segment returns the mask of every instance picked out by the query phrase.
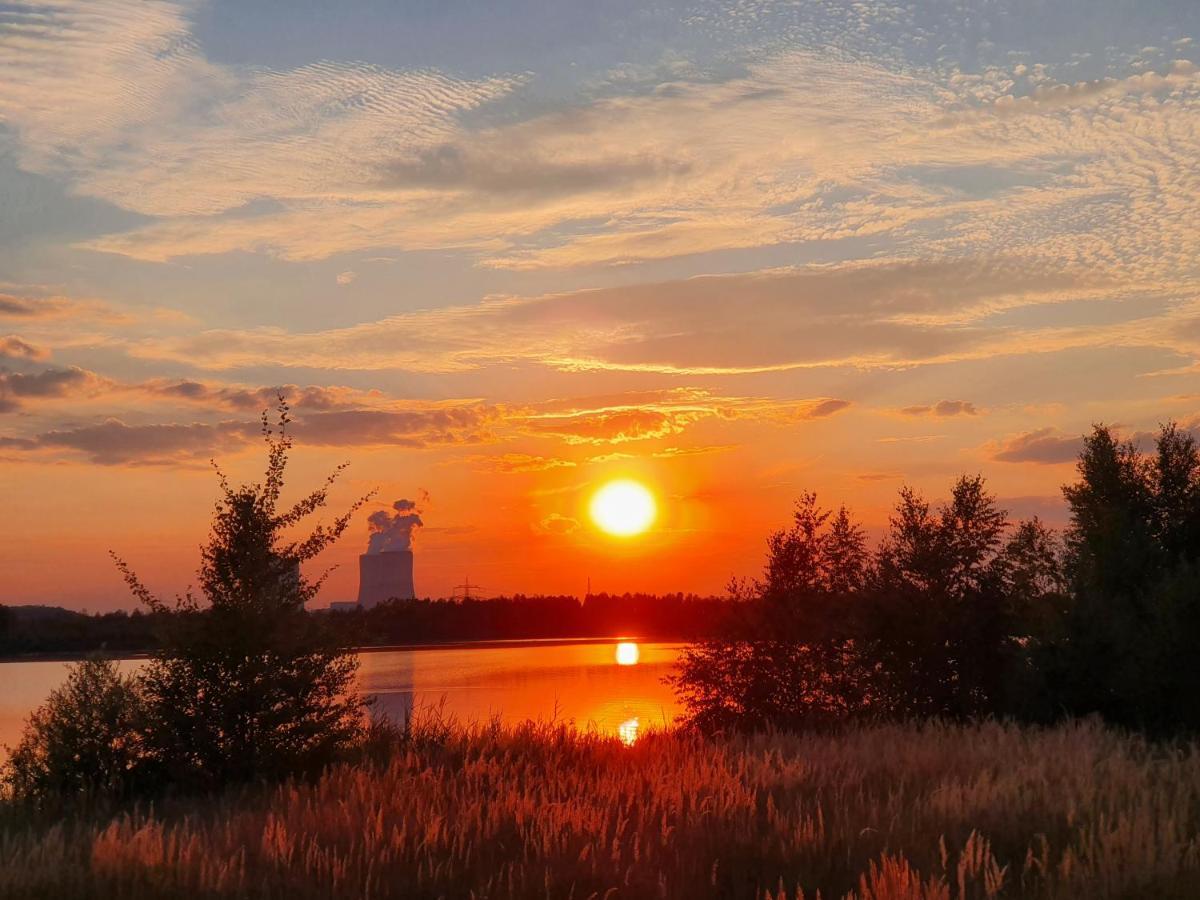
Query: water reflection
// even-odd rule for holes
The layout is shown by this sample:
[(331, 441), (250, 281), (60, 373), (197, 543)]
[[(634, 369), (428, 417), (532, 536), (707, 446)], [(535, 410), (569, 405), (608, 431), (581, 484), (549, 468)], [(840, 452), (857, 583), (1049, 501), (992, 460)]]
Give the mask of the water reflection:
[[(669, 726), (682, 711), (671, 689), (661, 680), (672, 671), (681, 647), (675, 644), (598, 641), (586, 642), (509, 642), (450, 648), (365, 652), (360, 655), (359, 685), (364, 692), (377, 697), (376, 710), (401, 721), (412, 707), (442, 707), (443, 714), (464, 723), (489, 721), (494, 715), (509, 723), (527, 720), (566, 722), (584, 730), (593, 729), (631, 743), (648, 729)], [(3, 746), (17, 743), (24, 718), (65, 680), (68, 663), (59, 662), (0, 663), (0, 761), (6, 756)], [(144, 663), (138, 659), (120, 662), (122, 672), (132, 672)]]
[(618, 727), (618, 738), (627, 746), (632, 746), (636, 741), (638, 736), (639, 722), (639, 718), (635, 716), (623, 722)]
[(583, 643), (514, 643), (458, 648), (363, 653), (359, 681), (364, 692), (379, 695), (378, 707), (391, 713), (415, 703), (418, 708), (441, 707), (444, 714), (461, 722), (487, 722), (495, 716), (508, 723), (529, 720), (572, 724), (582, 730), (593, 730), (631, 742), (648, 729), (670, 726), (682, 711), (671, 689), (662, 679), (671, 673), (681, 647), (675, 644), (598, 641)]

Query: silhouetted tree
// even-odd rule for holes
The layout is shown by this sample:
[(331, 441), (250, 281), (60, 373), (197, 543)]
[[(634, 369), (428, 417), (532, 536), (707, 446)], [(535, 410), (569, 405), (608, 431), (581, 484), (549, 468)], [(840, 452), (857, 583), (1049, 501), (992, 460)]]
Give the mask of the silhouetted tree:
[[(198, 575), (205, 608), (190, 593), (179, 600), (161, 649), (155, 653), (141, 678), (149, 709), (149, 743), (172, 782), (200, 785), (310, 771), (330, 762), (359, 735), (364, 704), (353, 685), (357, 662), (338, 635), (305, 613), (305, 604), (315, 596), (325, 576), (310, 580), (301, 573), (300, 564), (315, 557), (341, 534), (366, 497), (354, 503), (348, 512), (297, 540), (287, 536), (293, 527), (326, 504), (328, 490), (344, 467), (339, 467), (322, 486), (288, 508), (279, 509), (291, 439), (287, 434), (288, 408), (281, 396), (276, 429), (262, 415), (268, 458), (265, 481), (233, 487), (218, 469), (221, 492)], [(134, 595), (155, 612), (165, 608), (119, 557), (116, 561)]]
[(760, 727), (768, 724), (811, 727), (832, 724), (874, 708), (879, 702), (875, 668), (864, 660), (861, 643), (853, 641), (855, 606), (865, 582), (868, 557), (864, 533), (843, 508), (835, 515), (819, 506), (815, 494), (806, 493), (797, 502), (791, 526), (770, 535), (763, 581), (730, 585), (742, 598), (737, 605), (742, 614), (731, 621), (730, 633), (719, 639), (704, 641), (684, 649), (673, 683), (688, 709), (690, 723), (706, 731), (735, 727)]
[(1160, 732), (1200, 727), (1200, 682), (1194, 660), (1200, 626), (1200, 466), (1193, 438), (1172, 423), (1161, 427), (1153, 457), (1140, 453), (1132, 442), (1118, 440), (1110, 428), (1099, 424), (1087, 438), (1078, 465), (1079, 481), (1063, 489), (1072, 513), (1067, 536), (1072, 598), (1065, 608), (1060, 636), (1047, 650), (1044, 667), (1056, 701), (1064, 711), (1076, 714), (1099, 713), (1111, 721)]
[(1002, 550), (1008, 518), (985, 489), (981, 476), (961, 477), (953, 487), (950, 501), (936, 511), (910, 488), (903, 489), (888, 531), (878, 550), (871, 578), (871, 610), (863, 622), (876, 654), (892, 680), (894, 701), (908, 714), (959, 717), (994, 712), (1014, 655), (1014, 620), (1006, 588), (1007, 559)]
[(798, 500), (791, 527), (770, 536), (764, 577), (738, 607), (744, 610), (740, 629), (723, 640), (706, 642), (686, 650), (674, 683), (689, 712), (691, 723), (706, 729), (739, 726), (828, 724), (857, 716), (961, 717), (1020, 712), (1034, 705), (1024, 694), (1044, 695), (1031, 652), (1062, 612), (1061, 543), (1040, 521), (1022, 522), (1006, 540), (1009, 522), (980, 477), (963, 477), (954, 485), (949, 502), (936, 510), (909, 487), (902, 490), (888, 531), (872, 557), (863, 532), (843, 508), (835, 515), (819, 507), (812, 493)]
[(1154, 528), (1168, 565), (1184, 562), (1196, 562), (1200, 551), (1200, 459), (1194, 437), (1172, 422), (1162, 427), (1158, 437), (1152, 471), (1154, 502)]

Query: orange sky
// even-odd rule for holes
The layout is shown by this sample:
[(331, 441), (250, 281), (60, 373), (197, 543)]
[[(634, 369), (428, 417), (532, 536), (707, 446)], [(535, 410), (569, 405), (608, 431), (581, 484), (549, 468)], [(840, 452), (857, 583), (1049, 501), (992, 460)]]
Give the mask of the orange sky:
[[(293, 484), (298, 493), (349, 460), (333, 509), (372, 488), (379, 493), (327, 559), (337, 565), (321, 601), (353, 598), (368, 513), (426, 494), (415, 554), (418, 592), (445, 596), (467, 576), (491, 593), (624, 590), (720, 592), (730, 576), (756, 573), (766, 539), (805, 489), (850, 506), (877, 534), (902, 483), (941, 498), (957, 474), (982, 472), (1007, 509), (1062, 524), (1061, 495), (1082, 432), (1102, 420), (1141, 440), (1169, 417), (1193, 427), (1200, 388), (1198, 159), (1200, 155), (1200, 10), (1131, 9), (1116, 0), (960, 3), (956, 11), (880, 2), (654, 4), (514, 4), (502, 18), (481, 7), (346, 5), (334, 22), (318, 5), (289, 8), (286, 41), (273, 3), (65, 1), (43, 9), (36, 2), (0, 22), (0, 603), (51, 603), (94, 610), (132, 606), (106, 552), (120, 551), (157, 591), (187, 587), (217, 487), (206, 460), (216, 457), (234, 477), (255, 477), (263, 467), (256, 418), (282, 387), (296, 414)], [(661, 515), (647, 534), (622, 541), (599, 532), (585, 515), (591, 492), (612, 477), (637, 477), (657, 494)]]

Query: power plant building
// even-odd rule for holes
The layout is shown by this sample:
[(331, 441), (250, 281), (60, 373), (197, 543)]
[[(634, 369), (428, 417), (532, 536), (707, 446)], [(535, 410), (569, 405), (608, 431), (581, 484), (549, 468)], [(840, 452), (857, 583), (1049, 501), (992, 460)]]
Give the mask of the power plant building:
[(413, 599), (416, 595), (413, 576), (414, 559), (412, 550), (391, 550), (387, 551), (362, 554), (359, 558), (360, 579), (359, 583), (358, 604), (366, 610), (392, 599)]

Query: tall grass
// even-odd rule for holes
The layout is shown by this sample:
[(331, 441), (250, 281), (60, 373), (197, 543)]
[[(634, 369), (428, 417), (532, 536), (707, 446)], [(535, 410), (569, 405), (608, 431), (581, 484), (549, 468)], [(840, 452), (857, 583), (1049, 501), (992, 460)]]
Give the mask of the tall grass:
[(1195, 744), (1153, 745), (1089, 722), (1042, 729), (987, 723), (973, 726), (877, 726), (826, 735), (767, 734), (706, 740), (683, 733), (649, 734), (628, 748), (618, 740), (545, 726), (453, 728), (416, 734), (377, 751), (375, 760), (337, 766), (313, 783), (238, 789), (210, 799), (179, 801), (159, 808), (38, 825), (12, 821), (0, 826), (0, 897), (409, 898), (767, 897), (872, 900), (1014, 897), (1200, 897), (1200, 752)]

